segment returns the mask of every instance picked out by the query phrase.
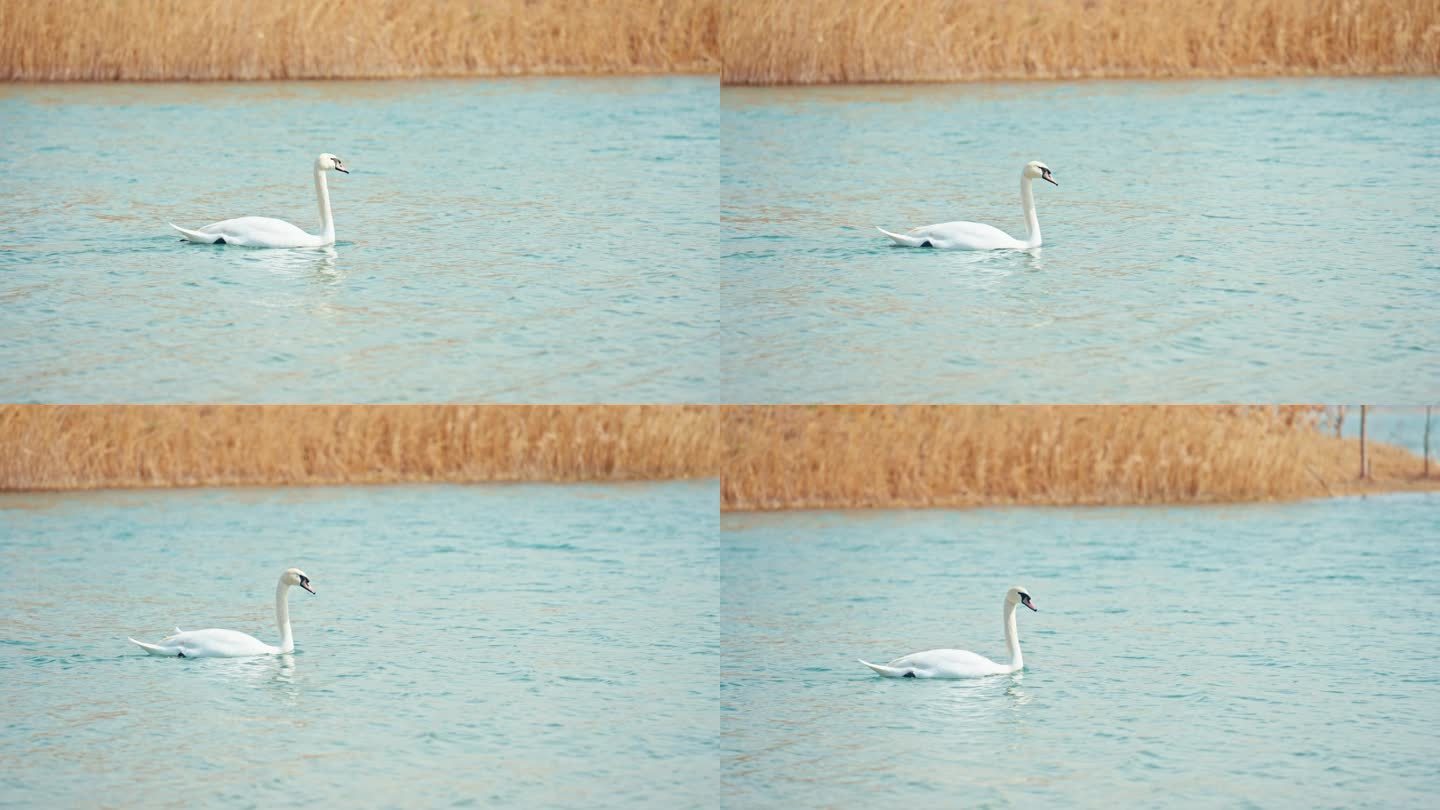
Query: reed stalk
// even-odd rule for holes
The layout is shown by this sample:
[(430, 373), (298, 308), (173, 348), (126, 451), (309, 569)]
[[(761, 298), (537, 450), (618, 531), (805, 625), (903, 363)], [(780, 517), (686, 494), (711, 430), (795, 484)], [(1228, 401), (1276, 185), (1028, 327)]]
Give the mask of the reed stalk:
[(1090, 505), (1212, 503), (1293, 499), (1406, 489), (1440, 489), (1440, 481), (1424, 477), (1424, 459), (1403, 449), (1369, 440), (1370, 479), (1357, 478), (1358, 440), (1333, 436), (1322, 409), (1312, 406), (747, 406), (657, 405), (494, 406), (470, 405), (314, 406), (180, 405), (118, 406), (0, 405), (0, 490), (63, 490), (99, 488), (534, 481), (570, 482), (721, 478), (721, 508), (735, 510), (1013, 505)]
[(724, 5), (721, 42), (724, 83), (744, 85), (1035, 79), (1203, 77), (1305, 75), (1435, 74), (1440, 71), (1440, 4), (1430, 0), (1112, 0), (867, 0), (735, 0)]
[(718, 470), (718, 435), (711, 410), (703, 406), (619, 405), (531, 406), (421, 405), (370, 406), (287, 406), (209, 405), (94, 406), (0, 405), (0, 490), (60, 490), (104, 488), (397, 483), (401, 482), (618, 481), (716, 477)]
[(17, 81), (352, 79), (547, 74), (711, 73), (718, 70), (719, 0), (216, 0), (3, 0), (0, 4), (0, 80)]
[(1401, 448), (1369, 442), (1371, 481), (1357, 480), (1358, 442), (1332, 436), (1322, 423), (1323, 409), (1311, 406), (915, 406), (756, 406), (727, 408), (723, 424), (722, 507), (728, 510), (945, 507), (997, 505), (1097, 505), (1208, 503), (1299, 499), (1368, 491), (1438, 488), (1422, 478), (1423, 460)]

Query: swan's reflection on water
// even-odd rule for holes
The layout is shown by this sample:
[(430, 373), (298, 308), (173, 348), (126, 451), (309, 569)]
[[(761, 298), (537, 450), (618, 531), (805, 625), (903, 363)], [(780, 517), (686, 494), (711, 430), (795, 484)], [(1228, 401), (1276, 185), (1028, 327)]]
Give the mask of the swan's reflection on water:
[(1010, 677), (1004, 693), (1012, 710), (1017, 710), (1033, 701), (1035, 697), (1024, 689), (1022, 683), (1024, 673), (1016, 673)]
[(943, 268), (946, 275), (946, 283), (960, 288), (983, 289), (1001, 288), (1022, 273), (1042, 269), (1041, 247), (1022, 251), (1004, 250), (960, 250), (944, 251)]
[(993, 715), (998, 710), (1017, 711), (1034, 700), (1034, 695), (1023, 687), (1024, 672), (1007, 675), (965, 680), (931, 680), (929, 684), (943, 684), (943, 697), (935, 701), (934, 708), (948, 719), (977, 718)]
[[(274, 309), (299, 308), (319, 317), (332, 317), (337, 313), (332, 304), (326, 301), (341, 291), (345, 275), (338, 262), (339, 255), (334, 245), (315, 248), (275, 249), (231, 249), (243, 251), (239, 272), (246, 273), (248, 279), (265, 279), (264, 273), (271, 278), (256, 283), (266, 292), (254, 301), (258, 305)], [(283, 283), (277, 284), (271, 279), (279, 279)]]
[(325, 284), (337, 283), (343, 276), (337, 267), (338, 253), (333, 245), (315, 248), (269, 249), (246, 249), (243, 253), (243, 260), (247, 265), (278, 275), (293, 277), (310, 276)]
[(245, 686), (278, 694), (287, 705), (298, 702), (300, 691), (295, 654), (244, 657), (240, 658), (217, 658), (199, 659), (218, 677)]

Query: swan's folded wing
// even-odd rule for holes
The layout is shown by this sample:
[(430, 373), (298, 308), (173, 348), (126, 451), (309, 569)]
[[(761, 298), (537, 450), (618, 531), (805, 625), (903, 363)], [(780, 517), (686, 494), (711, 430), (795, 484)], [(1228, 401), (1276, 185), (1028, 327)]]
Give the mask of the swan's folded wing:
[(862, 659), (856, 659), (862, 664), (868, 667), (875, 672), (885, 677), (898, 678), (904, 677), (909, 671), (888, 666), (873, 664)]
[(248, 247), (304, 247), (321, 245), (324, 241), (321, 237), (310, 235), (302, 229), (286, 221), (265, 217), (241, 217), (214, 223), (195, 230), (186, 229), (170, 225), (190, 240), (205, 243), (214, 243), (222, 240), (226, 244)]
[(915, 229), (906, 234), (899, 234), (887, 231), (876, 226), (876, 229), (893, 240), (896, 244), (913, 247), (920, 247), (925, 243), (925, 237), (914, 234)]
[(277, 652), (275, 648), (243, 632), (225, 629), (205, 629), (184, 632), (163, 640), (162, 644), (179, 652), (183, 652), (187, 657), (236, 657), (271, 654)]
[(927, 239), (934, 247), (957, 249), (992, 249), (1020, 245), (1019, 241), (998, 228), (987, 224), (964, 221), (957, 221), (926, 226), (916, 229), (913, 234)]
[(983, 656), (970, 651), (953, 649), (936, 649), (907, 655), (889, 662), (888, 667), (914, 671), (918, 677), (941, 677), (968, 676), (975, 674), (983, 674), (994, 670), (999, 666)]
[(952, 665), (985, 664), (993, 663), (991, 660), (980, 654), (966, 650), (950, 649), (934, 651), (933, 660)]
[(181, 233), (184, 238), (189, 241), (205, 244), (213, 244), (218, 237), (216, 234), (207, 233), (202, 229), (195, 230), (183, 228), (173, 223), (169, 223), (170, 227)]
[(149, 655), (166, 656), (173, 656), (177, 654), (160, 646), (141, 642), (133, 638), (128, 638), (128, 640), (145, 650)]

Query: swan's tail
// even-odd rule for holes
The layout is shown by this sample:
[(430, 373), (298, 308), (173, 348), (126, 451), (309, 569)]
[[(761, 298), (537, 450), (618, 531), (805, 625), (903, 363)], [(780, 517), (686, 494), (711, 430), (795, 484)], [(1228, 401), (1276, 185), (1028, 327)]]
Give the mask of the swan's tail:
[(193, 242), (208, 244), (212, 244), (220, 237), (215, 234), (208, 234), (201, 231), (183, 228), (172, 223), (169, 223), (171, 227), (180, 233), (186, 239)]
[(856, 659), (862, 664), (868, 667), (877, 673), (885, 677), (896, 678), (901, 678), (906, 676), (911, 670), (900, 669), (882, 665), (873, 664), (861, 659)]
[(159, 646), (146, 643), (130, 638), (128, 640), (145, 650), (149, 655), (166, 656), (174, 657), (175, 653), (167, 650)]
[(892, 233), (876, 226), (876, 229), (893, 240), (896, 244), (913, 247), (920, 247), (928, 240), (924, 237), (913, 236), (902, 234)]

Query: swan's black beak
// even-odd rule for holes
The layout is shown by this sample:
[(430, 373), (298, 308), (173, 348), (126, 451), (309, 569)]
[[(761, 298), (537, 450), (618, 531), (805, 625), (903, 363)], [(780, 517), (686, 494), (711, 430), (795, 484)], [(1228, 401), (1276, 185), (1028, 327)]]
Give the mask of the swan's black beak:
[(1058, 182), (1054, 179), (1050, 173), (1047, 172), (1042, 175), (1042, 179), (1049, 182), (1058, 187)]
[(348, 170), (342, 167), (337, 165), (334, 170), (344, 173), (349, 174)]
[(1022, 595), (1021, 600), (1022, 604), (1033, 611), (1038, 612), (1038, 610), (1033, 604), (1031, 598), (1027, 595)]

